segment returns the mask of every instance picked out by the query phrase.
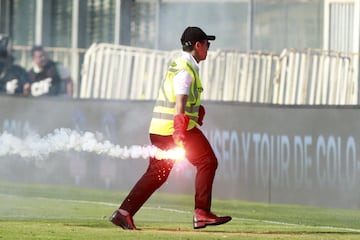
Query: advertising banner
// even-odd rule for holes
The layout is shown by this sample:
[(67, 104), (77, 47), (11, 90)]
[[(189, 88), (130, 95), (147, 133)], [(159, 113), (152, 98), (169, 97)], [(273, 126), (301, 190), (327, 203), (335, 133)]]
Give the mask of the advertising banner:
[[(275, 203), (301, 204), (327, 207), (360, 208), (360, 193), (357, 188), (360, 182), (359, 129), (358, 121), (360, 115), (357, 107), (320, 107), (261, 105), (227, 102), (204, 102), (206, 113), (202, 130), (208, 138), (218, 158), (219, 164), (214, 184), (214, 197), (226, 199), (235, 199)], [(80, 100), (56, 98), (26, 98), (1, 96), (0, 101), (1, 113), (0, 158), (0, 180), (21, 181), (96, 187), (128, 191), (144, 172), (147, 166), (146, 150), (149, 145), (148, 128), (152, 115), (153, 101), (124, 101)], [(193, 194), (195, 169), (185, 160), (178, 163), (160, 191)], [(133, 152), (124, 154), (125, 149)], [(81, 148), (78, 141), (83, 141)]]

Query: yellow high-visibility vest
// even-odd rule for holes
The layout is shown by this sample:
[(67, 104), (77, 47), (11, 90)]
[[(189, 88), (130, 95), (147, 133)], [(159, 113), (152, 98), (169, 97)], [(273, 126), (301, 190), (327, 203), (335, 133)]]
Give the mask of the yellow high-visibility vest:
[(189, 130), (197, 126), (198, 115), (200, 103), (200, 95), (203, 89), (201, 83), (198, 72), (194, 68), (189, 62), (182, 58), (178, 58), (170, 64), (168, 70), (160, 88), (157, 100), (155, 106), (153, 110), (153, 115), (150, 126), (149, 132), (154, 134), (163, 135), (172, 135), (174, 131), (174, 118), (176, 98), (174, 93), (173, 84), (173, 79), (175, 75), (181, 71), (185, 70), (189, 73), (193, 80), (190, 87), (186, 104), (185, 109), (185, 114), (189, 116), (190, 118), (189, 124), (187, 130)]

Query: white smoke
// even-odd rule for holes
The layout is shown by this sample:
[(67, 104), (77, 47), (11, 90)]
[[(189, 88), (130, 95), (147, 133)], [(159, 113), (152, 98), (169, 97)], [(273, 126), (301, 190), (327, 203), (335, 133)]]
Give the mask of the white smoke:
[(26, 158), (44, 159), (50, 154), (65, 151), (89, 152), (99, 154), (103, 154), (112, 157), (124, 159), (134, 158), (132, 159), (154, 157), (160, 160), (163, 159), (167, 159), (174, 155), (180, 155), (171, 151), (163, 151), (151, 145), (144, 146), (134, 145), (127, 147), (114, 144), (107, 140), (102, 141), (102, 135), (98, 133), (86, 132), (80, 132), (65, 128), (61, 128), (59, 129), (55, 129), (54, 132), (42, 137), (37, 134), (30, 134), (22, 138), (13, 135), (7, 132), (2, 133), (0, 136), (0, 156), (17, 155)]

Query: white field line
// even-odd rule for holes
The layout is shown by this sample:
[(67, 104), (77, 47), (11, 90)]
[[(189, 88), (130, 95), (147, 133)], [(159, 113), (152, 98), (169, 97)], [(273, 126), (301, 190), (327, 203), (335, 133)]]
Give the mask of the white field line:
[[(290, 223), (275, 221), (264, 220), (245, 218), (240, 218), (234, 217), (233, 219), (239, 220), (242, 221), (250, 221), (267, 223), (277, 225), (292, 226), (301, 227), (316, 228), (327, 229), (343, 231), (356, 232), (360, 233), (360, 229), (346, 228), (327, 226), (315, 226), (300, 224)], [(99, 205), (112, 206), (118, 207), (119, 205), (120, 204), (116, 204), (104, 202), (86, 201), (82, 200), (71, 200), (55, 199), (61, 201), (66, 201), (78, 203), (95, 204)], [(192, 212), (191, 211), (187, 211), (168, 208), (156, 207), (148, 207), (144, 206), (143, 208), (145, 209), (152, 210), (159, 210), (178, 213), (183, 214), (192, 214)]]
[[(241, 221), (248, 221), (259, 222), (277, 225), (291, 226), (300, 227), (314, 228), (329, 229), (333, 230), (344, 231), (360, 233), (360, 229), (347, 228), (328, 226), (314, 226), (302, 224), (290, 223), (283, 222), (277, 221), (261, 220), (259, 219), (243, 218), (234, 217), (232, 218)], [(117, 207), (120, 205), (112, 203), (96, 201), (76, 200), (62, 199), (54, 198), (36, 197), (36, 199), (53, 200), (67, 202), (79, 203), (88, 204), (92, 204), (106, 206)], [(192, 212), (188, 211), (173, 209), (169, 208), (155, 207), (149, 207), (145, 206), (141, 208), (152, 210), (158, 210), (177, 213), (184, 214), (192, 214)]]
[(257, 219), (243, 218), (236, 218), (236, 217), (232, 219), (234, 219), (246, 221), (250, 221), (266, 223), (277, 225), (290, 226), (301, 227), (312, 228), (331, 229), (331, 230), (344, 231), (360, 233), (360, 229), (347, 228), (328, 226), (315, 226), (302, 224), (290, 223), (276, 221), (264, 220)]

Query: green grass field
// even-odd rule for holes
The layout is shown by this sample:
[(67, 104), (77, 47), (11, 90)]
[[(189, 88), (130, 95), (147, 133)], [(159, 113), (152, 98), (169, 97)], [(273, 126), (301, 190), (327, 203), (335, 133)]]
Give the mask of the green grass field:
[(213, 200), (213, 209), (216, 213), (233, 215), (233, 220), (225, 225), (209, 227), (199, 230), (192, 230), (192, 216), (193, 200), (192, 196), (156, 193), (137, 214), (134, 219), (136, 225), (143, 230), (139, 231), (125, 231), (111, 224), (108, 220), (109, 215), (117, 208), (125, 193), (94, 189), (73, 188), (58, 186), (19, 184), (4, 182), (0, 182), (0, 239), (12, 240), (17, 239), (35, 240), (52, 239), (66, 240), (133, 239), (154, 239), (158, 240), (167, 239), (341, 239), (360, 239), (360, 210), (329, 209), (288, 205), (273, 205), (257, 203), (236, 201)]

